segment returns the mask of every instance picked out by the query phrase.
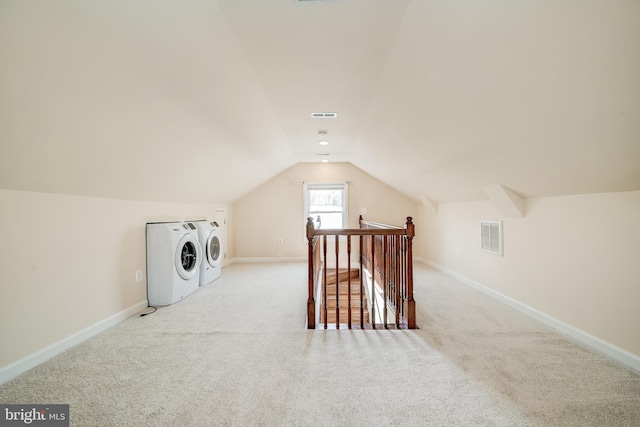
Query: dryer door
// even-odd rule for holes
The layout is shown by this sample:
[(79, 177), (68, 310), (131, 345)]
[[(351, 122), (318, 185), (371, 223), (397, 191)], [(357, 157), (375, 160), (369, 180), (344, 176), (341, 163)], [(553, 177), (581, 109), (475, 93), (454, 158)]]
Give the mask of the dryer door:
[(222, 249), (222, 245), (218, 237), (218, 233), (214, 232), (211, 233), (211, 239), (207, 247), (207, 251), (210, 256), (210, 262), (212, 267), (219, 267), (222, 263), (222, 258), (220, 258), (220, 253)]
[(209, 235), (209, 237), (207, 240), (207, 259), (210, 265), (214, 267), (220, 264), (220, 256), (221, 246), (220, 241), (216, 233), (212, 231)]
[(197, 275), (199, 275), (199, 268), (201, 261), (201, 249), (196, 237), (191, 234), (185, 234), (180, 239), (176, 247), (175, 260), (175, 266), (178, 273), (183, 279), (188, 280), (193, 278)]

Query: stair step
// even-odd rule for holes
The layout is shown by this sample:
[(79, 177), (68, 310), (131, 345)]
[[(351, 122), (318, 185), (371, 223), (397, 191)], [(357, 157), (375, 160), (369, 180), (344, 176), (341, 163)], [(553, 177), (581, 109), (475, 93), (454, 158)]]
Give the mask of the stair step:
[[(348, 286), (343, 286), (345, 287), (340, 287), (339, 291), (339, 295), (342, 296), (348, 296)], [(336, 293), (336, 291), (335, 286), (331, 287), (332, 286), (328, 286), (327, 289), (327, 295), (331, 295), (335, 297)], [(359, 296), (360, 294), (360, 288), (358, 287), (353, 287), (352, 285), (351, 292), (352, 297), (355, 296)]]
[[(353, 279), (359, 279), (359, 269), (351, 269), (349, 274), (349, 270), (345, 269), (339, 269), (338, 277), (340, 282), (347, 281), (349, 276)], [(336, 275), (335, 273), (335, 269), (328, 269), (327, 272), (327, 282), (331, 283), (335, 283), (335, 279)]]
[[(336, 310), (331, 310), (327, 309), (327, 313), (328, 323), (336, 323)], [(352, 323), (360, 323), (360, 310), (352, 310), (352, 317), (351, 319)], [(340, 310), (340, 322), (345, 324), (348, 320), (348, 311), (344, 310)], [(364, 323), (369, 323), (369, 314), (365, 310), (363, 319)], [(321, 315), (321, 323), (324, 323), (323, 315)]]
[[(327, 289), (327, 292), (326, 292), (328, 299), (335, 299), (336, 297), (335, 289)], [(347, 288), (343, 291), (341, 290), (338, 295), (341, 298), (347, 299), (349, 295)], [(360, 299), (360, 292), (353, 289), (352, 288), (351, 297), (353, 299)]]
[[(335, 309), (336, 307), (336, 300), (334, 299), (327, 299), (327, 308), (330, 309)], [(353, 300), (352, 298), (351, 304), (351, 308), (354, 309), (359, 309), (360, 307), (360, 301), (358, 300)], [(344, 300), (340, 299), (339, 303), (341, 309), (347, 309), (348, 305), (348, 301), (349, 300), (345, 299)], [(363, 308), (367, 310), (367, 304), (366, 300), (364, 301), (363, 302)]]

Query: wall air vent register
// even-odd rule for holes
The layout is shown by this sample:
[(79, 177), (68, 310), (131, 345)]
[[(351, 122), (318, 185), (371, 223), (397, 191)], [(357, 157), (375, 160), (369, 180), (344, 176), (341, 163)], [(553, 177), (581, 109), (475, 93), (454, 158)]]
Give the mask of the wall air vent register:
[(503, 252), (502, 225), (502, 221), (480, 221), (481, 229), (481, 250), (502, 256)]

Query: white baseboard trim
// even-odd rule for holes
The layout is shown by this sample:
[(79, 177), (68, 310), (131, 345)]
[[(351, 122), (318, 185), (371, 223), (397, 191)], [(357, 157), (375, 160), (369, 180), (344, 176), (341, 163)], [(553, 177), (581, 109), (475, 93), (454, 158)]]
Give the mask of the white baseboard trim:
[(610, 357), (630, 367), (640, 371), (640, 356), (616, 346), (577, 328), (561, 321), (545, 313), (524, 304), (492, 289), (482, 284), (457, 273), (447, 268), (425, 259), (415, 257), (413, 260), (424, 263), (458, 280), (463, 283), (499, 300), (504, 303), (529, 316), (590, 347), (605, 354)]
[(239, 258), (237, 257), (230, 260), (227, 265), (234, 263), (261, 263), (284, 262), (291, 262), (293, 261), (298, 262), (303, 261), (307, 261), (307, 257), (241, 257)]
[(127, 309), (115, 314), (57, 342), (51, 345), (8, 365), (0, 368), (0, 384), (3, 384), (42, 363), (72, 347), (98, 334), (143, 310), (148, 307), (148, 301), (144, 300)]

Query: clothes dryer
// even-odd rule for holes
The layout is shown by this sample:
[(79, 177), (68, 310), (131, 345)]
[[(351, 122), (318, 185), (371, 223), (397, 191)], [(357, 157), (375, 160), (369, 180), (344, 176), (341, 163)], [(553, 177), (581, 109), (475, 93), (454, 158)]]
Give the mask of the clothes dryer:
[(148, 301), (150, 306), (161, 306), (174, 304), (195, 291), (199, 285), (199, 273), (202, 260), (202, 250), (200, 245), (196, 226), (189, 222), (173, 222), (171, 223), (147, 223), (146, 228), (147, 262), (147, 285)]
[(200, 285), (202, 286), (210, 283), (221, 276), (222, 267), (220, 233), (218, 223), (205, 221), (194, 222), (198, 230), (200, 244), (203, 249), (203, 261), (200, 268)]

